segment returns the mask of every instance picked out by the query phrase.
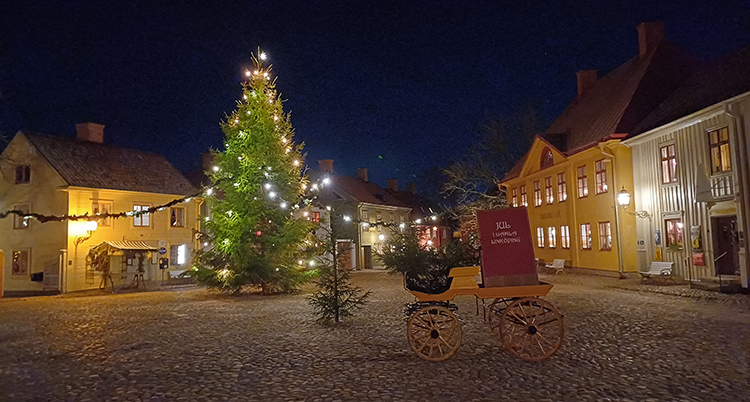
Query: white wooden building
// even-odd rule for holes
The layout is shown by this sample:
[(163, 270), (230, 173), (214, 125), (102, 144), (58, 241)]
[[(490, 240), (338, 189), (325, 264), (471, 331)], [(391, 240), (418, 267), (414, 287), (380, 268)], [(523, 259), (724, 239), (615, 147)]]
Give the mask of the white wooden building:
[(749, 164), (750, 96), (750, 51), (750, 47), (712, 63), (691, 78), (639, 125), (640, 134), (623, 142), (632, 149), (634, 189), (624, 189), (634, 194), (634, 205), (627, 209), (632, 213), (638, 211), (637, 228), (638, 262), (640, 270), (647, 270), (653, 260), (673, 261), (676, 275), (688, 280), (693, 280), (720, 275), (739, 279), (743, 287), (747, 289), (750, 259), (748, 255), (747, 236), (750, 219), (750, 170)]

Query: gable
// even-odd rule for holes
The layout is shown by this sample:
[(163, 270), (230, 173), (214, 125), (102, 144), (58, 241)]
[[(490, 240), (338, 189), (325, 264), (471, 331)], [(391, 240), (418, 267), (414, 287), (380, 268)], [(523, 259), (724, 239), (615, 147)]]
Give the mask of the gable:
[[(567, 157), (559, 151), (559, 150), (539, 136), (537, 136), (534, 141), (525, 159), (523, 167), (519, 173), (520, 178), (521, 177), (527, 176), (554, 166), (565, 161)], [(549, 162), (550, 156), (552, 160), (551, 164), (545, 162)]]

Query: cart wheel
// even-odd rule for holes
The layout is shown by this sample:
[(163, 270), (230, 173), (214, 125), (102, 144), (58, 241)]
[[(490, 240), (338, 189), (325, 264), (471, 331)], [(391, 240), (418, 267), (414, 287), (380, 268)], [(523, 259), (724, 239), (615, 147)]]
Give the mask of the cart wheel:
[(462, 328), (457, 316), (447, 308), (440, 306), (428, 306), (419, 310), (407, 320), (407, 335), (411, 348), (419, 357), (431, 361), (441, 361), (450, 358), (457, 350), (460, 345), (462, 336)]
[(493, 332), (511, 354), (523, 360), (530, 361), (540, 361), (546, 359), (556, 352), (561, 345), (564, 334), (563, 318), (553, 305), (543, 299), (534, 297), (516, 299), (504, 309), (494, 303), (490, 310), (490, 325)]

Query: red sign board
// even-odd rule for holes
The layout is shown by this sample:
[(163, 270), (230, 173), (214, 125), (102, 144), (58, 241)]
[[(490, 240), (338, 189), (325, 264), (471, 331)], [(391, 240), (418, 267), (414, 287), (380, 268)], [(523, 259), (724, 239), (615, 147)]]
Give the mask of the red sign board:
[(477, 215), (482, 249), (482, 272), (484, 287), (492, 287), (531, 285), (539, 285), (536, 269), (530, 226), (526, 208), (510, 208), (501, 210), (478, 211)]
[(695, 266), (705, 266), (705, 256), (703, 252), (699, 252), (701, 253), (692, 253), (692, 264)]

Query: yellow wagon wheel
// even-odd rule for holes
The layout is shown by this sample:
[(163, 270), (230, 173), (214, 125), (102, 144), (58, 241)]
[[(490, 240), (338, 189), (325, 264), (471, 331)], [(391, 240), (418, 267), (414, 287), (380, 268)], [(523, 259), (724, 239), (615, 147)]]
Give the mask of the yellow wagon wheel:
[(546, 359), (556, 352), (561, 345), (564, 334), (563, 317), (552, 304), (543, 299), (535, 297), (519, 298), (503, 309), (499, 306), (497, 301), (490, 307), (490, 323), (491, 329), (511, 354), (523, 360), (530, 361), (540, 361)]
[(431, 361), (441, 361), (450, 358), (457, 350), (460, 345), (462, 337), (462, 328), (457, 316), (447, 308), (442, 306), (428, 306), (419, 310), (407, 320), (407, 336), (412, 350), (421, 358)]

